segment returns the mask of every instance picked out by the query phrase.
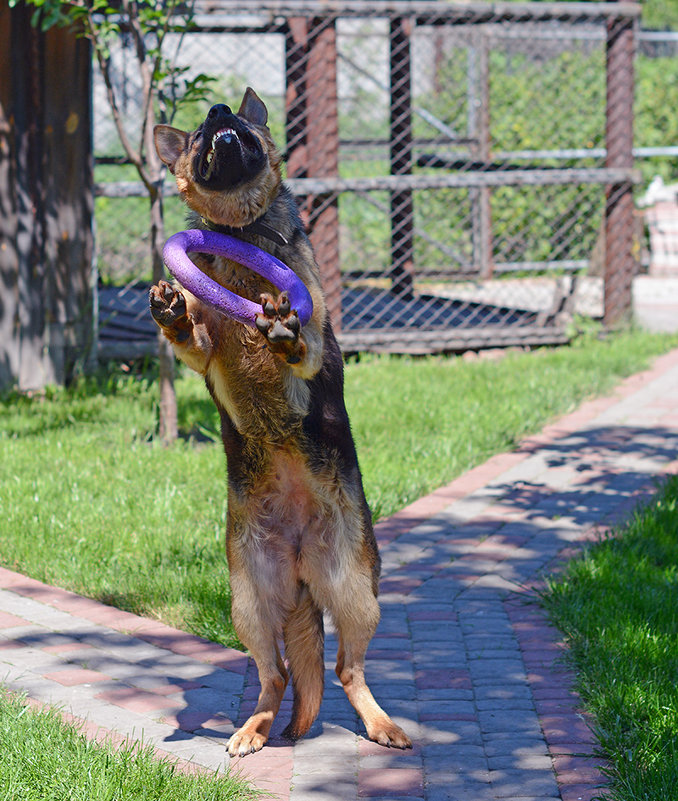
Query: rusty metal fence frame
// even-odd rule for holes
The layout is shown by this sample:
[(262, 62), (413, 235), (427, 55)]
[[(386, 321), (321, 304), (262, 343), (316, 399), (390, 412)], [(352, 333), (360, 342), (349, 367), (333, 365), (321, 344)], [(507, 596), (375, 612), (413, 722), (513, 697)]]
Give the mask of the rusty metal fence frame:
[[(634, 186), (640, 179), (633, 161), (634, 45), (641, 5), (623, 2), (445, 3), (422, 0), (347, 0), (289, 0), (285, 2), (250, 0), (195, 0), (195, 31), (205, 33), (250, 33), (283, 35), (285, 45), (285, 124), (288, 185), (297, 197), (318, 259), (335, 329), (344, 350), (451, 351), (515, 344), (556, 344), (568, 339), (562, 325), (553, 316), (537, 315), (530, 325), (517, 330), (494, 325), (491, 329), (426, 326), (368, 329), (342, 327), (342, 286), (346, 277), (340, 269), (339, 250), (338, 199), (344, 192), (365, 196), (378, 190), (388, 194), (391, 231), (389, 282), (391, 295), (407, 302), (415, 292), (413, 195), (420, 190), (469, 189), (475, 206), (472, 235), (474, 243), (472, 273), (485, 279), (493, 274), (489, 197), (496, 187), (597, 185), (605, 195), (604, 228), (604, 324), (612, 328), (629, 320), (632, 305), (631, 282), (638, 269), (634, 238)], [(474, 124), (478, 134), (470, 148), (472, 159), (464, 170), (445, 169), (433, 174), (416, 174), (413, 157), (412, 33), (420, 26), (462, 27), (479, 40), (489, 25), (555, 22), (573, 26), (583, 21), (604, 31), (606, 62), (605, 164), (591, 167), (493, 168), (489, 149), (487, 109), (480, 103)], [(348, 18), (383, 19), (389, 27), (389, 173), (376, 177), (340, 177), (337, 99), (337, 20)], [(97, 194), (118, 197), (140, 194), (138, 185), (97, 184)], [(481, 47), (476, 69), (480, 86), (486, 78), (486, 58)], [(168, 183), (167, 194), (176, 190)]]

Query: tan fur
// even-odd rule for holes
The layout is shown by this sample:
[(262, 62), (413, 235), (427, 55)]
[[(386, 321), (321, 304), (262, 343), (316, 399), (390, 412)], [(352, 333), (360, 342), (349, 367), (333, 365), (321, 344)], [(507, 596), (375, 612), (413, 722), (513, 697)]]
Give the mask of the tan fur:
[[(247, 115), (251, 130), (263, 144), (267, 158), (259, 175), (229, 191), (212, 192), (197, 181), (192, 168), (203, 144), (201, 137), (159, 125), (155, 132), (158, 152), (175, 174), (180, 191), (189, 207), (212, 224), (241, 227), (263, 217), (296, 243), (280, 254), (308, 287), (314, 303), (313, 316), (294, 342), (276, 343), (256, 329), (231, 320), (183, 290), (162, 284), (151, 290), (151, 311), (180, 359), (203, 376), (220, 412), (229, 470), (227, 548), (232, 594), (232, 619), (237, 632), (257, 664), (262, 689), (254, 713), (229, 741), (229, 753), (239, 756), (260, 749), (266, 741), (291, 673), (294, 690), (293, 715), (285, 734), (293, 738), (305, 735), (319, 711), (324, 681), (322, 611), (331, 613), (341, 637), (337, 671), (348, 697), (364, 721), (369, 737), (388, 746), (409, 747), (411, 742), (376, 703), (364, 680), (364, 653), (380, 619), (376, 596), (379, 560), (341, 393), (341, 357), (329, 324), (318, 271), (308, 240), (300, 231), (297, 215), (281, 200), (280, 157), (265, 126), (265, 107), (249, 89), (238, 116)], [(250, 300), (276, 296), (277, 290), (256, 274), (227, 259), (195, 255), (196, 264), (213, 279)], [(282, 639), (285, 645), (286, 667), (278, 646)], [(255, 237), (257, 246), (271, 248), (269, 243)]]

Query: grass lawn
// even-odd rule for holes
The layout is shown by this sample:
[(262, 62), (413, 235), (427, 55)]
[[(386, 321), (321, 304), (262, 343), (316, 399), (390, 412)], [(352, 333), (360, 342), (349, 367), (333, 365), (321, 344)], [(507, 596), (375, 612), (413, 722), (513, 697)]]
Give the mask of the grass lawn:
[[(154, 440), (156, 395), (153, 375), (112, 369), (96, 379), (84, 379), (68, 390), (55, 389), (35, 398), (8, 396), (0, 406), (0, 564), (136, 613), (153, 616), (217, 642), (239, 646), (230, 623), (228, 577), (223, 545), (225, 524), (225, 461), (218, 437), (216, 412), (200, 379), (186, 371), (177, 383), (181, 430), (200, 433), (200, 441), (188, 436), (166, 450)], [(622, 377), (647, 366), (650, 357), (678, 343), (676, 338), (635, 332), (600, 341), (586, 336), (570, 347), (507, 355), (503, 360), (468, 362), (459, 358), (364, 358), (346, 365), (346, 393), (369, 502), (377, 517), (389, 514), (497, 452), (508, 449), (556, 415), (569, 411), (584, 399), (603, 393)]]
[(611, 797), (615, 801), (666, 801), (678, 797), (678, 477), (671, 477), (653, 502), (637, 511), (629, 523), (570, 563), (562, 576), (552, 580), (544, 601), (553, 621), (565, 634), (570, 647), (569, 656), (577, 671), (577, 688), (596, 721), (595, 730), (604, 754), (610, 759)]
[(70, 726), (66, 726), (55, 711), (30, 709), (20, 698), (7, 696), (0, 691), (0, 801), (144, 801), (243, 801), (262, 797), (245, 782), (230, 775), (219, 777), (213, 775), (183, 774), (167, 762), (158, 761), (151, 749), (137, 745), (119, 748), (90, 741)]

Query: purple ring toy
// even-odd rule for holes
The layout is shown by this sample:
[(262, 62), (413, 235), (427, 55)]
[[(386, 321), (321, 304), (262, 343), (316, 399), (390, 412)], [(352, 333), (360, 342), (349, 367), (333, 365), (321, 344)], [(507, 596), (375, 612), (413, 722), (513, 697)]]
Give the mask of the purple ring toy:
[(172, 275), (190, 292), (204, 302), (214, 306), (227, 315), (240, 322), (251, 326), (255, 326), (255, 316), (262, 312), (261, 304), (250, 301), (228, 290), (202, 272), (188, 257), (189, 252), (201, 252), (224, 256), (249, 268), (268, 280), (281, 291), (286, 291), (289, 296), (291, 308), (297, 311), (301, 325), (305, 325), (312, 315), (313, 305), (310, 294), (300, 278), (286, 265), (270, 254), (253, 245), (226, 234), (200, 229), (190, 229), (171, 236), (166, 242), (163, 249), (163, 259)]

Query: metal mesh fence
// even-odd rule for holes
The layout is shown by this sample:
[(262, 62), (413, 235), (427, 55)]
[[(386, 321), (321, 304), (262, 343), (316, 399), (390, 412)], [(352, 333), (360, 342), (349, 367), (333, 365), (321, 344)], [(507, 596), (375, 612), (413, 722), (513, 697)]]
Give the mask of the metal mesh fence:
[[(236, 105), (248, 84), (267, 102), (271, 131), (286, 156), (286, 175), (298, 201), (316, 251), (333, 320), (344, 348), (418, 352), (565, 341), (567, 323), (576, 312), (602, 318), (606, 293), (622, 314), (628, 311), (629, 287), (615, 285), (616, 271), (633, 271), (638, 249), (626, 205), (635, 176), (624, 125), (631, 120), (633, 68), (610, 40), (610, 4), (450, 4), (419, 2), (363, 3), (230, 3), (205, 0), (196, 4), (195, 31), (176, 38), (168, 49), (193, 73), (214, 75), (213, 101)], [(149, 281), (147, 202), (143, 197), (113, 197), (106, 183), (135, 180), (129, 165), (114, 163), (119, 151), (101, 86), (95, 93), (98, 194), (96, 209), (100, 278), (108, 288)], [(132, 55), (123, 39), (112, 55), (119, 81), (125, 88), (125, 112), (133, 132), (140, 102)], [(179, 198), (167, 197), (165, 219), (168, 235), (185, 226)], [(610, 102), (610, 56), (614, 54), (629, 71)], [(195, 128), (208, 108), (198, 104), (173, 122), (180, 127)], [(633, 36), (637, 7), (621, 4), (617, 20)], [(120, 294), (107, 288), (101, 320), (104, 325)], [(613, 235), (619, 252), (610, 263), (610, 209), (618, 212)], [(607, 151), (615, 140), (616, 163)], [(654, 52), (640, 55), (651, 62)]]
[(664, 31), (641, 31), (638, 37), (636, 65), (635, 138), (636, 153), (642, 174), (642, 181), (637, 190), (636, 196), (639, 216), (644, 226), (645, 235), (642, 241), (641, 264), (649, 276), (678, 278), (678, 145), (678, 121), (669, 109), (678, 105), (678, 84), (675, 79), (678, 69), (678, 32)]

